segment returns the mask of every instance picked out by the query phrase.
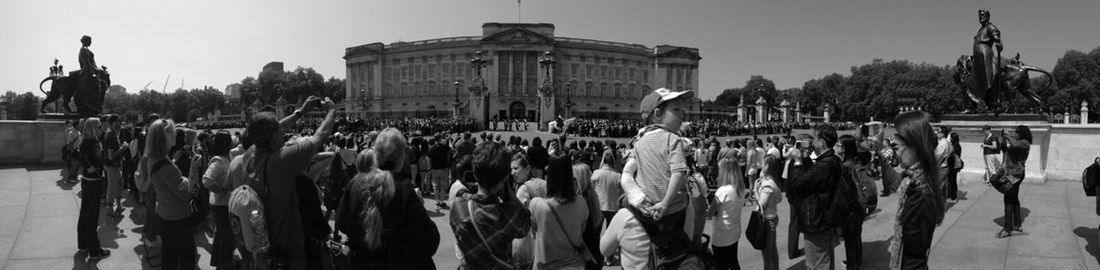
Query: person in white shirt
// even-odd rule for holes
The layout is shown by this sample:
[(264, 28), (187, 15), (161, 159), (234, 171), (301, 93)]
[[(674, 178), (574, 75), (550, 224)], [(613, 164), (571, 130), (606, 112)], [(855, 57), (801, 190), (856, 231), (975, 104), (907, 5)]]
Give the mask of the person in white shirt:
[(737, 259), (737, 243), (741, 234), (741, 210), (744, 206), (746, 190), (743, 184), (742, 173), (734, 160), (725, 158), (718, 161), (719, 173), (717, 180), (719, 187), (715, 193), (710, 209), (713, 216), (712, 225), (711, 244), (718, 269), (740, 269)]
[(755, 211), (760, 211), (763, 216), (767, 226), (765, 241), (765, 246), (762, 252), (765, 270), (774, 270), (779, 269), (777, 248), (776, 243), (776, 228), (779, 221), (777, 207), (782, 200), (783, 194), (779, 187), (777, 182), (783, 170), (784, 161), (777, 156), (770, 155), (764, 158), (763, 172), (761, 176), (754, 185), (755, 189), (753, 192), (757, 197), (758, 201), (758, 207)]

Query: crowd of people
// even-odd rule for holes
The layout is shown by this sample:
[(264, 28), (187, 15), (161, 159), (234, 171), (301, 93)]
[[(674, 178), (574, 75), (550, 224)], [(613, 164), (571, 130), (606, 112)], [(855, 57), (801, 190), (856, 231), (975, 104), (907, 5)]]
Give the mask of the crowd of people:
[[(372, 269), (434, 269), (441, 233), (424, 206), (424, 199), (435, 200), (436, 211), (446, 210), (461, 269), (594, 269), (617, 264), (626, 269), (740, 269), (737, 251), (745, 222), (745, 238), (764, 260), (764, 269), (778, 269), (778, 205), (785, 200), (790, 206), (787, 255), (791, 258), (804, 256), (807, 269), (831, 269), (834, 264), (833, 248), (843, 236), (848, 270), (862, 267), (862, 221), (877, 208), (876, 181), (882, 181), (882, 196), (897, 192), (901, 200), (890, 246), (892, 268), (925, 269), (934, 228), (942, 221), (948, 199), (954, 200), (960, 153), (957, 133), (931, 127), (928, 113), (907, 111), (896, 118), (897, 135), (887, 139), (863, 129), (856, 135), (838, 136), (834, 125), (815, 125), (809, 134), (757, 137), (722, 142), (712, 133), (684, 134), (684, 109), (692, 93), (659, 89), (642, 99), (640, 122), (564, 120), (565, 131), (613, 127), (633, 136), (631, 142), (570, 140), (568, 132), (530, 139), (490, 132), (472, 134), (469, 121), (438, 119), (378, 120), (337, 119), (333, 102), (311, 97), (294, 113), (280, 120), (268, 111), (252, 116), (243, 133), (187, 128), (155, 115), (125, 128), (114, 114), (72, 122), (65, 153), (67, 180), (79, 182), (83, 190), (78, 227), (78, 248), (95, 260), (111, 255), (97, 241), (98, 212), (107, 210), (109, 218), (120, 218), (127, 193), (138, 203), (130, 215), (141, 215), (146, 259), (160, 257), (163, 269), (192, 269), (197, 267), (195, 233), (213, 235), (210, 264), (219, 269), (341, 269), (339, 266)], [(1025, 127), (996, 138), (991, 148), (1005, 150), (1003, 174), (1021, 179), (1030, 134)], [(1019, 228), (1018, 182), (1006, 192), (1006, 235)], [(741, 208), (752, 206), (753, 218), (741, 221)], [(302, 118), (315, 110), (325, 118)], [(709, 128), (724, 124), (710, 121), (700, 123)], [(703, 233), (706, 222), (712, 222), (710, 234)]]

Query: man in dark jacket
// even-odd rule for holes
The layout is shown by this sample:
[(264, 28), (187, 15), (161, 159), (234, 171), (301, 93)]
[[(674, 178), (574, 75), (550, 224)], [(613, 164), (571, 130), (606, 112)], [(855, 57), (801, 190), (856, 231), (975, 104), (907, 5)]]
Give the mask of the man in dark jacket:
[[(825, 215), (842, 172), (841, 161), (833, 151), (833, 147), (836, 143), (838, 138), (835, 129), (827, 125), (820, 125), (815, 130), (811, 143), (803, 147), (801, 161), (795, 166), (809, 167), (805, 172), (792, 177), (787, 185), (789, 194), (799, 219), (800, 232), (804, 235), (805, 263), (807, 269), (833, 269), (833, 247), (837, 245), (836, 227), (825, 222)], [(811, 162), (810, 153), (811, 149), (817, 156)]]
[(450, 185), (449, 169), (450, 165), (449, 157), (451, 156), (451, 149), (442, 137), (437, 137), (433, 146), (429, 149), (428, 154), (431, 169), (430, 174), (431, 183), (433, 187), (433, 192), (436, 198), (436, 205), (440, 208), (447, 209), (447, 204), (444, 203), (445, 196)]

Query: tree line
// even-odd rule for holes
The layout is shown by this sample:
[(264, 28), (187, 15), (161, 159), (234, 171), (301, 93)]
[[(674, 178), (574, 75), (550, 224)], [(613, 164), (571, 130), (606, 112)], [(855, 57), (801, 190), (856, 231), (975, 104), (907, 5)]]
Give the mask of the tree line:
[[(963, 90), (953, 81), (954, 64), (941, 66), (925, 63), (918, 64), (905, 60), (886, 61), (874, 58), (871, 63), (851, 67), (849, 75), (831, 74), (805, 82), (802, 87), (777, 90), (773, 81), (759, 75), (752, 75), (743, 87), (725, 89), (712, 101), (704, 101), (704, 104), (735, 106), (739, 104), (744, 96), (746, 105), (752, 105), (762, 96), (771, 106), (776, 106), (784, 100), (789, 100), (791, 106), (800, 103), (802, 113), (822, 116), (825, 105), (831, 106), (833, 119), (843, 121), (866, 121), (871, 119), (890, 119), (898, 114), (898, 108), (902, 106), (918, 106), (938, 117), (943, 114), (958, 113), (972, 105)], [(1040, 91), (1047, 81), (1045, 76), (1033, 77), (1031, 83), (1032, 89), (1045, 99), (1049, 112), (1078, 114), (1083, 99), (1090, 104), (1100, 103), (1100, 46), (1087, 53), (1071, 50), (1058, 60), (1051, 72), (1056, 84), (1050, 90)], [(1006, 93), (1012, 100), (1006, 107), (1016, 112), (1030, 112), (1039, 110), (1035, 105), (1024, 99), (1017, 93)]]
[[(189, 122), (220, 111), (223, 115), (238, 114), (257, 100), (262, 104), (274, 104), (280, 95), (290, 102), (302, 100), (311, 95), (330, 97), (337, 102), (344, 99), (344, 80), (333, 77), (327, 80), (313, 69), (299, 67), (292, 71), (286, 72), (269, 70), (259, 73), (258, 78), (249, 76), (237, 83), (241, 98), (237, 100), (230, 100), (223, 90), (210, 86), (188, 89), (179, 89), (169, 92), (156, 91), (145, 89), (132, 93), (124, 91), (108, 91), (104, 99), (103, 112), (122, 116), (124, 121), (135, 122), (143, 115), (154, 113), (169, 117), (178, 122)], [(33, 92), (18, 94), (12, 91), (8, 91), (0, 97), (0, 102), (7, 104), (10, 119), (31, 120), (36, 119), (42, 99)], [(56, 112), (55, 105), (46, 107), (46, 112)]]

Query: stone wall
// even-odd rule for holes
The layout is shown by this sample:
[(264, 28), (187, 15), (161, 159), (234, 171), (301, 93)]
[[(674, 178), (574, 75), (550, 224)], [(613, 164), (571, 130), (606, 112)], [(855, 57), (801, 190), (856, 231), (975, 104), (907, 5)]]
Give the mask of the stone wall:
[(66, 139), (64, 121), (38, 120), (34, 121), (12, 120), (0, 121), (0, 165), (33, 164), (58, 164), (62, 163), (60, 150)]
[[(1025, 165), (1025, 181), (1030, 182), (1042, 182), (1048, 180), (1081, 181), (1081, 171), (1100, 154), (1100, 124), (1044, 124), (1001, 122), (989, 123), (993, 131), (999, 133), (1001, 129), (1014, 129), (1017, 125), (1024, 124), (1030, 126), (1034, 141), (1031, 147), (1028, 159)], [(986, 135), (981, 129), (986, 123), (943, 123), (952, 127), (953, 131), (959, 133), (965, 167), (960, 175), (960, 181), (965, 182), (982, 181), (985, 168), (981, 145)]]

